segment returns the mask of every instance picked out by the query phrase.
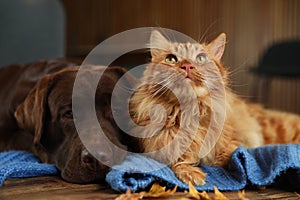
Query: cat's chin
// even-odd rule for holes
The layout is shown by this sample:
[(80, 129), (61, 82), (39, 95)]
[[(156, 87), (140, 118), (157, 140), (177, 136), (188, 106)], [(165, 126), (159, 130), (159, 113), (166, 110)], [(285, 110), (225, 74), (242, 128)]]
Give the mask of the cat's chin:
[(183, 80), (187, 83), (189, 83), (194, 82), (188, 77), (187, 77)]
[(196, 84), (195, 81), (194, 82), (191, 78), (187, 77), (182, 80), (186, 83), (184, 84), (188, 84), (192, 87), (193, 91), (197, 97), (203, 97), (208, 95), (208, 93), (207, 89), (203, 87)]
[(208, 93), (207, 89), (204, 88), (199, 86), (196, 86), (193, 88), (195, 92), (197, 97), (203, 97), (208, 96), (209, 92)]

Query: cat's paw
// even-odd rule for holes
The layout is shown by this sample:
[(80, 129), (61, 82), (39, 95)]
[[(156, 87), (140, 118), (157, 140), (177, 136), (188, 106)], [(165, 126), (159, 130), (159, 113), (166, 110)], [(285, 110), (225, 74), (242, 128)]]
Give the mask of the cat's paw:
[(178, 178), (182, 181), (187, 184), (190, 182), (194, 185), (204, 185), (205, 183), (206, 174), (200, 169), (200, 168), (185, 164), (181, 164), (173, 167), (171, 167), (174, 172)]

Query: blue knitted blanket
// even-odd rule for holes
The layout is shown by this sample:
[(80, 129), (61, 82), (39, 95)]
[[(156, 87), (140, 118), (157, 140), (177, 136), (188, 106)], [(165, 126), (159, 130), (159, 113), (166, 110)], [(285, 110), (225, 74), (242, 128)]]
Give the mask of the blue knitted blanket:
[[(219, 167), (199, 166), (203, 171), (207, 173), (206, 185), (195, 187), (199, 190), (213, 190), (213, 186), (217, 186), (219, 190), (232, 191), (243, 189), (247, 186), (253, 186), (258, 187), (262, 186), (285, 187), (294, 191), (300, 191), (300, 145), (277, 145), (273, 146), (268, 146), (252, 149), (239, 148), (233, 153), (227, 170)], [(106, 180), (115, 191), (126, 191), (128, 187), (133, 191), (137, 191), (142, 190), (150, 186), (154, 181), (159, 181), (170, 187), (178, 185), (180, 189), (188, 189), (188, 186), (177, 179), (173, 172), (166, 166), (151, 159), (140, 155), (130, 155), (124, 162), (119, 165), (114, 167), (107, 175)], [(17, 178), (38, 176), (51, 175), (57, 175), (59, 170), (53, 165), (42, 163), (33, 155), (27, 152), (21, 151), (7, 151), (0, 154), (0, 188), (6, 178)], [(160, 169), (154, 171), (151, 169)]]
[(33, 177), (37, 176), (54, 175), (58, 174), (58, 172), (57, 168), (53, 165), (42, 163), (32, 154), (24, 151), (8, 151), (0, 153), (0, 187), (3, 185), (4, 181), (8, 178), (14, 178)]
[[(234, 191), (242, 189), (246, 187), (251, 187), (270, 186), (274, 187), (287, 188), (294, 191), (300, 191), (300, 145), (277, 145), (273, 146), (268, 146), (252, 149), (239, 148), (232, 154), (228, 169), (224, 169), (219, 167), (203, 166), (199, 166), (207, 175), (206, 184), (202, 186), (197, 186), (196, 188), (201, 191), (201, 190), (212, 191), (214, 186), (223, 191)], [(188, 186), (177, 179), (173, 172), (168, 167), (149, 158), (144, 157), (140, 155), (129, 155), (125, 161), (111, 170), (106, 177), (107, 181), (114, 190), (122, 192), (126, 191), (128, 187), (133, 191), (138, 191), (146, 188), (156, 181), (159, 181), (168, 186), (173, 188), (176, 184), (181, 189), (188, 189)]]

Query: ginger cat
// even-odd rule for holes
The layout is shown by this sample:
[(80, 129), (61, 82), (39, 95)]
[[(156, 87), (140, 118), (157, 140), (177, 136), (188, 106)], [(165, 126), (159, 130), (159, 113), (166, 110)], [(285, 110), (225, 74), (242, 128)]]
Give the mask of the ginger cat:
[(132, 134), (139, 137), (137, 146), (138, 152), (146, 153), (155, 159), (168, 164), (179, 179), (186, 183), (190, 182), (196, 185), (205, 184), (205, 173), (195, 166), (202, 164), (221, 166), (226, 167), (231, 154), (239, 145), (247, 148), (256, 147), (268, 144), (283, 143), (300, 143), (300, 117), (296, 115), (268, 110), (258, 105), (249, 103), (235, 95), (226, 85), (227, 81), (227, 70), (220, 61), (224, 51), (227, 36), (223, 33), (209, 44), (169, 42), (159, 31), (155, 30), (151, 33), (150, 42), (150, 47), (156, 47), (151, 49), (152, 60), (145, 70), (139, 86), (132, 96), (130, 102), (130, 114), (133, 120), (137, 125), (132, 130)]

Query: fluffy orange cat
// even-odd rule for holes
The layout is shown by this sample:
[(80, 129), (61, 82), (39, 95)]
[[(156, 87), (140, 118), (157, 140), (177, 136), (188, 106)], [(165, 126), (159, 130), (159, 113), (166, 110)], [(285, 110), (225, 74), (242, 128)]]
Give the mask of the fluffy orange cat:
[(152, 61), (147, 67), (141, 80), (141, 84), (131, 97), (130, 104), (130, 114), (134, 122), (138, 125), (132, 129), (132, 133), (139, 138), (137, 147), (139, 151), (169, 165), (179, 179), (186, 183), (190, 182), (196, 185), (204, 184), (206, 175), (196, 165), (201, 164), (214, 165), (226, 167), (231, 154), (239, 145), (247, 148), (278, 143), (300, 143), (300, 117), (296, 115), (264, 109), (260, 106), (246, 102), (233, 93), (227, 86), (227, 70), (220, 61), (224, 51), (227, 36), (223, 33), (209, 44), (169, 42), (159, 31), (155, 30), (151, 33), (150, 42)]

